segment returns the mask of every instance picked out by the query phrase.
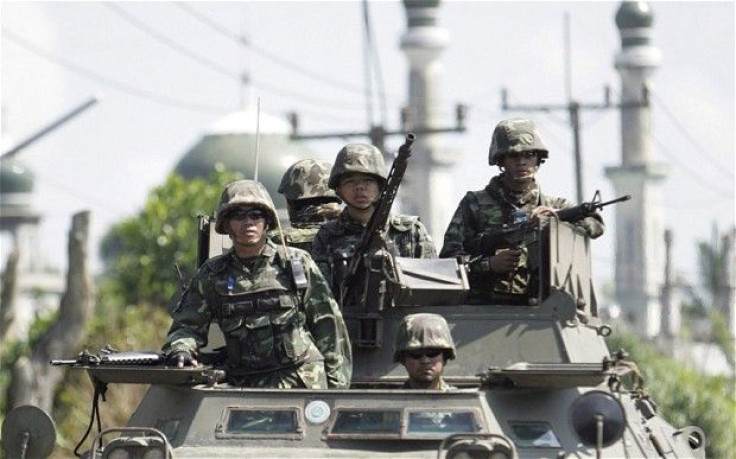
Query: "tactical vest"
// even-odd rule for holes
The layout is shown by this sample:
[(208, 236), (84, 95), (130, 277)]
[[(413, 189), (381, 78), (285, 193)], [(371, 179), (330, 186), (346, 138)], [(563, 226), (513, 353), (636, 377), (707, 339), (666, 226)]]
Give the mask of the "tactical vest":
[[(306, 317), (300, 295), (279, 281), (279, 276), (264, 276), (265, 281), (260, 282), (257, 290), (246, 290), (225, 271), (213, 275), (214, 286), (207, 300), (217, 320), (225, 338), (227, 352), (227, 365), (229, 374), (239, 376), (263, 373), (299, 365), (309, 360), (320, 360), (320, 354), (305, 326)], [(265, 268), (279, 270), (277, 263)], [(290, 275), (287, 268), (287, 280)]]

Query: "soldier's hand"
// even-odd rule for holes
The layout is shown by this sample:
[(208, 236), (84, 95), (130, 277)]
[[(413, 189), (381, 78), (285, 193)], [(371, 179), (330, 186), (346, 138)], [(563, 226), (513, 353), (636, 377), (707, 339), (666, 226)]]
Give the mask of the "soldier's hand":
[(548, 216), (556, 214), (557, 210), (559, 210), (548, 206), (540, 206), (535, 208), (528, 212), (527, 216), (530, 221), (535, 222), (540, 222), (540, 217), (544, 216)]
[(490, 267), (493, 272), (498, 273), (509, 273), (515, 270), (521, 257), (521, 250), (517, 249), (501, 249), (494, 256), (490, 258)]
[(183, 368), (185, 366), (195, 366), (199, 363), (197, 361), (189, 351), (178, 351), (173, 353), (168, 357), (167, 362), (170, 365), (174, 365), (179, 368)]

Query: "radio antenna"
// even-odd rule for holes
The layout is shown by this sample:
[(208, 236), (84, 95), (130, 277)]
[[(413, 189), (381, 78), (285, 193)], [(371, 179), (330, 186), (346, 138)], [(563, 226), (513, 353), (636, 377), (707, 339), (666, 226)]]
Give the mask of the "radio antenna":
[[(255, 158), (255, 162), (254, 181), (258, 181), (259, 160), (260, 152), (259, 146), (260, 130), (260, 108), (261, 106), (260, 95), (257, 99), (257, 112), (256, 135)], [(284, 235), (278, 215), (276, 215), (276, 223), (285, 256), (287, 253), (286, 249), (286, 245)]]
[(259, 162), (260, 151), (259, 148), (259, 142), (260, 134), (259, 136), (260, 126), (260, 110), (261, 102), (260, 95), (257, 99), (257, 109), (256, 132), (255, 159), (254, 172), (254, 181), (258, 182)]

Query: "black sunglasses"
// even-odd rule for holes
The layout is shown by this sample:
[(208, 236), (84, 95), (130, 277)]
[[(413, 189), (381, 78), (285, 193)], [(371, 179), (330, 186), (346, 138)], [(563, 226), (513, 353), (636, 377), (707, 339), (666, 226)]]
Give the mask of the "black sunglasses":
[(424, 350), (420, 350), (416, 351), (406, 352), (406, 355), (410, 358), (416, 360), (420, 359), (424, 356), (430, 358), (434, 358), (443, 353), (443, 351), (439, 349), (428, 349)]
[(227, 214), (227, 219), (231, 219), (241, 221), (246, 219), (257, 220), (266, 218), (266, 213), (262, 209), (256, 208), (250, 209), (237, 209), (232, 211)]

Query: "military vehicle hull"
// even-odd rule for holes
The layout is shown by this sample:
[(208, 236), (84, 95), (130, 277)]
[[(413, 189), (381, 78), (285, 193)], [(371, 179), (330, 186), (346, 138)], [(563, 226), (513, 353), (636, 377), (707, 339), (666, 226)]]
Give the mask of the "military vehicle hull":
[[(362, 305), (342, 305), (354, 351), (354, 371), (350, 390), (254, 389), (228, 386), (221, 368), (205, 365), (192, 368), (168, 368), (159, 360), (110, 356), (73, 363), (72, 368), (87, 371), (95, 385), (95, 405), (107, 386), (129, 383), (152, 385), (125, 427), (101, 432), (87, 456), (117, 458), (152, 457), (405, 457), (410, 458), (643, 457), (705, 457), (705, 434), (697, 427), (675, 428), (661, 418), (643, 388), (635, 365), (622, 353), (610, 354), (604, 339), (612, 329), (600, 320), (590, 277), (590, 246), (587, 238), (568, 225), (554, 222), (531, 238), (530, 257), (535, 257), (539, 282), (529, 295), (513, 303), (468, 303), (465, 269), (456, 260), (392, 260), (395, 279), (391, 305), (370, 311)], [(458, 357), (447, 362), (444, 380), (456, 388), (446, 391), (404, 389), (405, 371), (392, 357), (392, 345), (400, 321), (405, 315), (423, 312), (439, 313), (449, 322)], [(16, 431), (33, 447), (31, 430), (20, 425)]]

